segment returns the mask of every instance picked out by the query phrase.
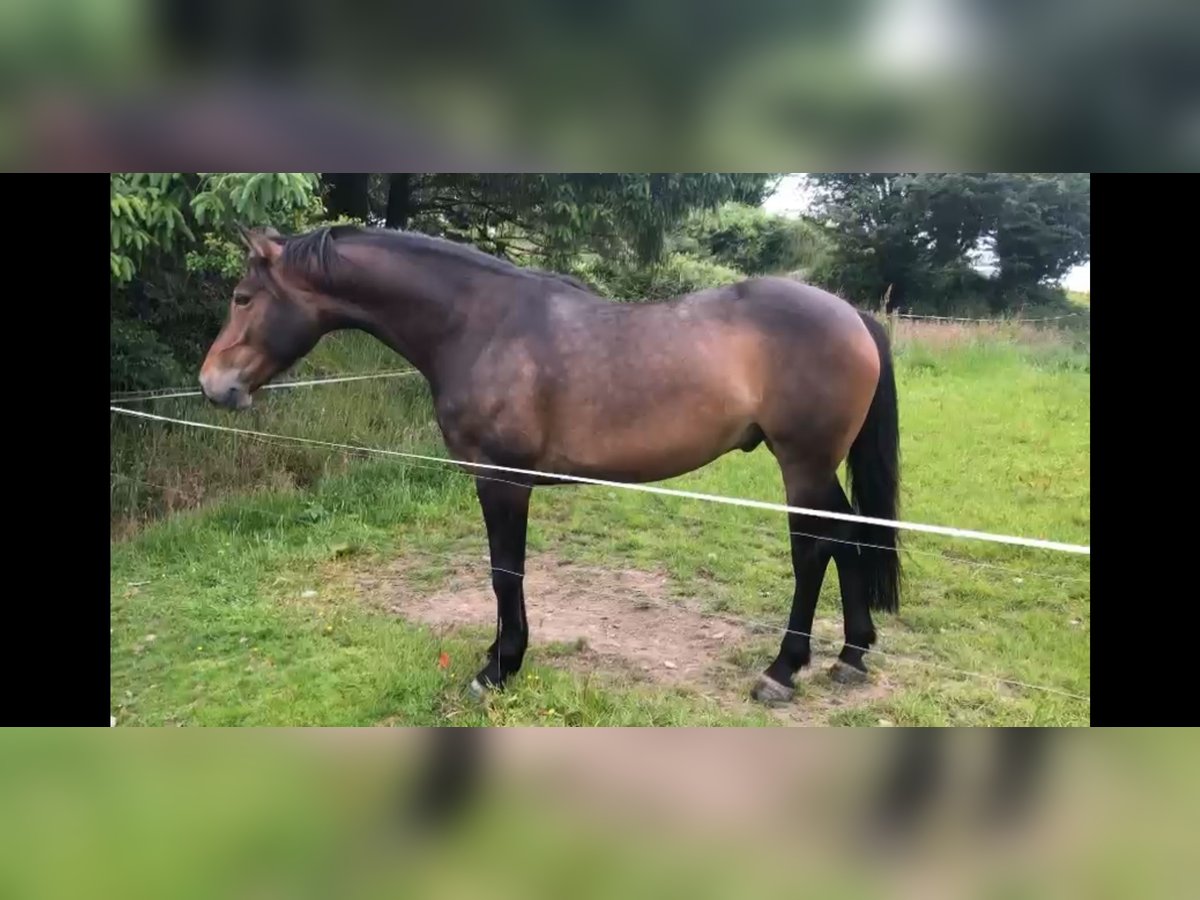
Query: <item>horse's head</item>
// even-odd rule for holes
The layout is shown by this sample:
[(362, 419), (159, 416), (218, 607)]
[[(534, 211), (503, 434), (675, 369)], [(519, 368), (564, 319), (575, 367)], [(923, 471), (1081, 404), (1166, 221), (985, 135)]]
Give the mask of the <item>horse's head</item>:
[(308, 292), (304, 285), (286, 277), (282, 263), (284, 240), (274, 229), (251, 231), (240, 228), (242, 238), (249, 249), (246, 272), (233, 291), (226, 323), (211, 346), (201, 367), (199, 378), (204, 393), (211, 402), (233, 409), (247, 408), (251, 403), (251, 394), (277, 374), (308, 353), (316, 344), (323, 332), (314, 295)]

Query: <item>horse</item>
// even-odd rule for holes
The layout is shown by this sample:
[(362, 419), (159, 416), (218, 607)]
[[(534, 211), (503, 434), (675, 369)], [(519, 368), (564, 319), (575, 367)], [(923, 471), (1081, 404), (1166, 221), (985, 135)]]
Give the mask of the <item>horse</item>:
[[(248, 251), (244, 275), (233, 289), (226, 321), (203, 360), (198, 379), (208, 401), (232, 409), (246, 408), (256, 390), (309, 353), (325, 333), (353, 328), (371, 334), (407, 360), (428, 382), (439, 428), (450, 457), (459, 463), (499, 466), (539, 473), (487, 477), (486, 469), (472, 469), (487, 535), (498, 630), (469, 689), (479, 697), (502, 688), (521, 669), (529, 638), (523, 582), (529, 504), (533, 487), (570, 484), (559, 475), (641, 484), (681, 476), (733, 451), (750, 452), (764, 444), (778, 461), (789, 506), (895, 520), (899, 493), (899, 418), (894, 368), (888, 332), (873, 316), (819, 288), (781, 277), (757, 277), (656, 302), (618, 302), (599, 296), (576, 278), (520, 266), (452, 241), (411, 232), (336, 224), (285, 237), (273, 228), (238, 230)], [(790, 550), (795, 582), (790, 615), (777, 657), (758, 675), (749, 696), (768, 707), (792, 702), (797, 673), (811, 662), (810, 637), (818, 596), (830, 559), (836, 562), (844, 614), (844, 644), (829, 673), (837, 683), (858, 683), (869, 678), (864, 656), (877, 639), (871, 611), (897, 613), (902, 575), (895, 527), (789, 513)], [(837, 478), (844, 461), (852, 504)]]

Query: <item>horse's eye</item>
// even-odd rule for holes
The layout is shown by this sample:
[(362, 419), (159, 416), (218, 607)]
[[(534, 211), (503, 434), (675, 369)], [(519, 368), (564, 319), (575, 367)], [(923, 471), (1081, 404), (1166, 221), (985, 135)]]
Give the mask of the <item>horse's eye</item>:
[(249, 304), (252, 298), (252, 294), (240, 293), (236, 293), (233, 298), (235, 304), (239, 306), (245, 306)]

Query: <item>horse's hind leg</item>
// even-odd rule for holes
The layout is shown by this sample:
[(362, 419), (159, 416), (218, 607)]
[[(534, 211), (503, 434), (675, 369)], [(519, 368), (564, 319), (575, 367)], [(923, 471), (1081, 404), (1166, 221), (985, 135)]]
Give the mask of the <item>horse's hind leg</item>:
[[(840, 527), (839, 541), (831, 548), (838, 574), (843, 607), (845, 642), (837, 660), (829, 671), (833, 680), (845, 684), (861, 683), (867, 680), (867, 666), (862, 658), (877, 638), (870, 612), (863, 570), (863, 557), (859, 547), (853, 540), (859, 527), (851, 523), (837, 523)], [(832, 493), (832, 511), (851, 514), (854, 510), (841, 486), (835, 480)]]
[[(767, 704), (789, 702), (794, 694), (794, 675), (811, 660), (810, 636), (818, 597), (834, 545), (824, 538), (838, 535), (838, 522), (789, 513), (789, 530), (795, 581), (792, 609), (778, 655), (759, 678), (750, 694), (754, 699)], [(789, 505), (815, 509), (828, 509), (836, 502), (831, 487), (840, 488), (832, 471), (814, 475), (809, 467), (781, 463)]]

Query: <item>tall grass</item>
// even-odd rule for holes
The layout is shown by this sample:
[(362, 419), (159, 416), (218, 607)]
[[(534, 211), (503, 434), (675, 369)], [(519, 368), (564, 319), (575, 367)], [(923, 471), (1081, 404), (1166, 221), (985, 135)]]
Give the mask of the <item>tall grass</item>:
[[(135, 419), (113, 413), (110, 422), (110, 514), (114, 537), (127, 535), (145, 523), (177, 511), (194, 508), (228, 495), (264, 491), (306, 490), (329, 475), (347, 470), (355, 461), (353, 454)], [(236, 414), (210, 406), (201, 396), (116, 404), (156, 414), (284, 435), (429, 453), (438, 451), (441, 445), (424, 380), (418, 375), (341, 384), (259, 392), (251, 409)], [(298, 378), (399, 369), (406, 365), (392, 351), (363, 334), (345, 333), (329, 336), (288, 375)]]

